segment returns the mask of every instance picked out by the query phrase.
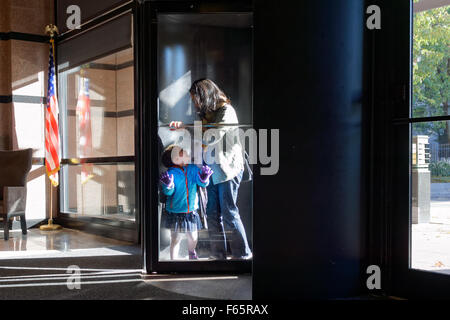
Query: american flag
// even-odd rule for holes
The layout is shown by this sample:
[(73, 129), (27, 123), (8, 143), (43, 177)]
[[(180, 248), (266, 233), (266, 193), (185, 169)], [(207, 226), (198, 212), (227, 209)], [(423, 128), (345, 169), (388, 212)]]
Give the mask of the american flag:
[(60, 151), (59, 134), (58, 121), (59, 111), (56, 90), (55, 59), (54, 61), (54, 41), (51, 42), (50, 52), (48, 78), (48, 84), (47, 103), (45, 117), (45, 156), (46, 170), (50, 180), (55, 187), (58, 186), (59, 182), (58, 172), (60, 169)]
[[(80, 87), (77, 105), (77, 113), (79, 121), (80, 138), (79, 142), (80, 148), (79, 153), (81, 158), (85, 158), (91, 156), (92, 150), (92, 140), (91, 117), (90, 107), (89, 84), (89, 79), (84, 77), (80, 77)], [(92, 170), (92, 164), (83, 163), (82, 166), (81, 179), (81, 183), (84, 184), (93, 177)]]

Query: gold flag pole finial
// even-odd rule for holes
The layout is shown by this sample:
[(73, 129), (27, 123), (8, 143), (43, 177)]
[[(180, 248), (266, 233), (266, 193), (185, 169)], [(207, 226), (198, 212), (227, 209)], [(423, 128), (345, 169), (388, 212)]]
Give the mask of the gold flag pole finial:
[(45, 33), (47, 34), (53, 39), (59, 32), (58, 28), (54, 25), (52, 24), (50, 24), (45, 27)]

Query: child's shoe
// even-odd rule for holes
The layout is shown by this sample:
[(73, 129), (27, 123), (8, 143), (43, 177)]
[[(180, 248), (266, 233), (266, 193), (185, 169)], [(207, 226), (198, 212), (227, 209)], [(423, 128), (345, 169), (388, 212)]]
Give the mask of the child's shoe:
[(198, 260), (198, 257), (196, 251), (194, 250), (193, 252), (189, 251), (189, 260)]

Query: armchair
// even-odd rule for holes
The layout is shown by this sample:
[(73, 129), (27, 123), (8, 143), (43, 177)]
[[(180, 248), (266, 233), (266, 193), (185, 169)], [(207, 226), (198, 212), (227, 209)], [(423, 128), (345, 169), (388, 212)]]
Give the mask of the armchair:
[(24, 149), (26, 150), (8, 151), (0, 151), (0, 216), (3, 220), (4, 226), (4, 239), (9, 240), (9, 230), (11, 226), (11, 218), (16, 217), (20, 217), (22, 233), (27, 235), (27, 229), (25, 215), (27, 191), (26, 186), (28, 174), (31, 168), (32, 160), (32, 149)]

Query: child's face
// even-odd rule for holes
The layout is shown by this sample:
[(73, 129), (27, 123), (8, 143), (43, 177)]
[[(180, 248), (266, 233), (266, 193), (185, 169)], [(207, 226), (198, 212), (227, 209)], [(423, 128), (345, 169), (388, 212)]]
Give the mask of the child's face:
[(184, 166), (188, 164), (190, 161), (190, 157), (188, 152), (181, 148), (177, 147), (175, 147), (172, 151), (172, 162), (176, 165), (180, 166)]

